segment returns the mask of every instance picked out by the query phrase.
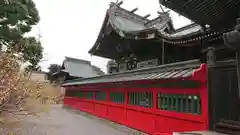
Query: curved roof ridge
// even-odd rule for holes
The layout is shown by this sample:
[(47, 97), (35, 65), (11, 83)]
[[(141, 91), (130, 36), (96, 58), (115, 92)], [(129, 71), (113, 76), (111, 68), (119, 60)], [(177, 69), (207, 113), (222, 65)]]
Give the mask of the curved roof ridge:
[(149, 19), (145, 18), (142, 16), (129, 11), (117, 5), (116, 3), (112, 2), (111, 1), (110, 8), (108, 9), (115, 8), (121, 11), (128, 13), (130, 15), (134, 16), (135, 17), (139, 17), (137, 18), (147, 21), (151, 21)]
[[(140, 33), (144, 31), (147, 31), (155, 29), (155, 30), (160, 32), (167, 28), (167, 24), (171, 23), (171, 20), (169, 15), (167, 12), (165, 13), (160, 14), (159, 16), (151, 20), (147, 19), (120, 7), (114, 3), (113, 2), (107, 12), (108, 16), (108, 19), (112, 27), (120, 36), (124, 37), (126, 35), (123, 33)], [(122, 24), (125, 23), (127, 24)], [(129, 28), (128, 26), (129, 24)]]

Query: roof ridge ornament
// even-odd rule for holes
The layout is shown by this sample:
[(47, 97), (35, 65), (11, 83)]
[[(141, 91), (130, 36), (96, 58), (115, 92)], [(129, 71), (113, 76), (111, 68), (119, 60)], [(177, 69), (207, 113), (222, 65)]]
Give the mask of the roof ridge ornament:
[(147, 18), (151, 16), (152, 15), (148, 14), (144, 16), (143, 17), (143, 18)]
[(133, 13), (137, 11), (139, 9), (137, 7), (133, 9), (129, 12)]
[(162, 17), (167, 16), (170, 18), (171, 18), (170, 15), (170, 10), (168, 10), (164, 12), (157, 11), (158, 15), (158, 17)]
[(163, 12), (165, 12), (163, 7), (161, 3), (162, 3), (163, 0), (159, 0), (159, 4), (160, 8), (162, 11)]
[(237, 19), (237, 24), (234, 29), (234, 30), (231, 31), (223, 34), (224, 44), (229, 48), (236, 50), (240, 50), (240, 18)]
[(121, 6), (123, 3), (123, 1), (118, 2), (118, 0), (116, 2), (117, 6)]

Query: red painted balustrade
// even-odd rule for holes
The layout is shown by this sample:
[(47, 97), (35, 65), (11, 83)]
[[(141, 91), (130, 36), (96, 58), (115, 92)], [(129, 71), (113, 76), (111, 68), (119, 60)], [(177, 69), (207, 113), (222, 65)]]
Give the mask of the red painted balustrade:
[[(133, 128), (152, 134), (156, 132), (164, 133), (168, 133), (175, 132), (201, 130), (207, 130), (208, 126), (207, 104), (204, 100), (205, 96), (204, 94), (207, 89), (201, 89), (185, 91), (183, 92), (194, 94), (200, 94), (202, 107), (202, 111), (201, 115), (184, 113), (170, 111), (166, 110), (162, 110), (155, 108), (146, 108), (127, 104), (123, 104), (113, 103), (109, 101), (102, 101), (83, 99), (71, 97), (65, 97), (64, 102), (65, 105), (70, 106), (75, 109), (90, 113), (97, 116), (108, 119), (115, 122), (126, 125)], [(173, 93), (177, 94), (183, 91), (169, 90)]]
[[(208, 103), (207, 99), (208, 95), (206, 83), (206, 67), (204, 70), (200, 70), (194, 73), (193, 77), (189, 79), (203, 82), (201, 87), (194, 88), (190, 88), (186, 89), (182, 88), (104, 88), (106, 89), (101, 88), (101, 91), (105, 91), (107, 93), (107, 97), (105, 101), (96, 100), (95, 98), (90, 100), (91, 99), (71, 97), (66, 96), (64, 100), (64, 104), (73, 108), (110, 120), (144, 132), (155, 135), (169, 135), (173, 132), (193, 131), (200, 130), (208, 130)], [(200, 112), (196, 113), (183, 112), (179, 111), (167, 110), (162, 109), (160, 104), (163, 103), (159, 101), (161, 95), (166, 95), (171, 96), (171, 94), (180, 95), (198, 95), (200, 99), (201, 108)], [(143, 91), (152, 92), (152, 96), (153, 102), (150, 108), (130, 104), (130, 100), (129, 95), (132, 92), (139, 92)], [(112, 102), (111, 103), (109, 93), (113, 91), (119, 91), (124, 92), (125, 99), (123, 103), (118, 103)], [(93, 88), (95, 89), (91, 91), (97, 91), (97, 88)], [(195, 98), (197, 96), (191, 96)], [(175, 99), (174, 102), (178, 102)], [(96, 93), (94, 96), (96, 97)], [(68, 90), (68, 88), (65, 89)]]

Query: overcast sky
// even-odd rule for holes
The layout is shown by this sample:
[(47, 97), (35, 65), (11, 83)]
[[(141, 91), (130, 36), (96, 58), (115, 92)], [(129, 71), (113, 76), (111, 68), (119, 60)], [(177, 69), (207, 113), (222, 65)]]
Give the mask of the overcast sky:
[[(109, 3), (114, 0), (34, 0), (39, 11), (40, 16), (41, 20), (38, 26), (34, 27), (30, 35), (37, 35), (40, 33), (42, 37), (41, 39), (44, 50), (44, 61), (40, 64), (43, 69), (47, 69), (49, 65), (54, 63), (61, 64), (65, 56), (73, 57), (91, 61), (92, 64), (97, 66), (101, 68), (106, 73), (106, 66), (107, 60), (103, 58), (88, 55), (88, 51), (93, 45), (96, 40), (102, 24), (106, 11), (109, 7)], [(124, 3), (120, 6), (126, 9), (130, 10), (136, 7), (140, 9), (135, 13), (142, 15), (151, 14), (150, 19), (157, 17), (157, 11), (160, 11), (158, 0), (124, 0)], [(174, 25), (176, 29), (190, 23), (190, 21), (182, 17), (175, 13), (171, 12), (170, 14), (173, 19)]]

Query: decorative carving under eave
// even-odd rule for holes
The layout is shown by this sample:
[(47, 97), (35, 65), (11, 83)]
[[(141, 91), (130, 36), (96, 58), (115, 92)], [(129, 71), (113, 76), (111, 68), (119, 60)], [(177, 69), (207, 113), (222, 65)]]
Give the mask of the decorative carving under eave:
[(215, 48), (214, 47), (210, 47), (208, 48), (207, 57), (207, 63), (209, 66), (214, 65), (216, 61)]
[[(228, 47), (235, 50), (240, 50), (240, 24), (237, 24), (234, 30), (223, 34), (224, 44)], [(238, 20), (238, 23), (240, 23), (240, 17)]]
[(111, 61), (108, 61), (107, 66), (107, 70), (108, 74), (110, 74), (118, 72), (118, 67), (117, 63), (113, 60), (109, 60)]

